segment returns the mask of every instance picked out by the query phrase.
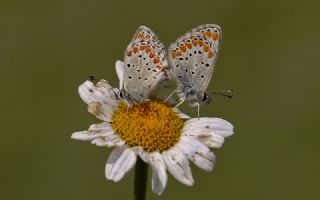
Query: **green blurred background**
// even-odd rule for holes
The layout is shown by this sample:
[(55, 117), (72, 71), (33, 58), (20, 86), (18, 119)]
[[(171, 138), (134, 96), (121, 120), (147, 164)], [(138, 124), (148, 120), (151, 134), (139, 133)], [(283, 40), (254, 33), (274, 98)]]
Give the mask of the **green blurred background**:
[[(110, 149), (97, 147), (87, 142), (74, 141), (69, 138), (72, 132), (83, 130), (96, 121), (87, 111), (77, 92), (77, 87), (91, 75), (109, 80), (115, 87), (118, 83), (114, 68), (114, 61), (123, 58), (124, 51), (137, 27), (143, 24), (153, 29), (167, 46), (192, 27), (206, 23), (217, 23), (223, 28), (223, 41), (213, 80), (208, 89), (235, 89), (234, 99), (229, 99), (217, 96), (211, 104), (202, 107), (200, 115), (222, 117), (235, 124), (235, 135), (227, 140), (223, 148), (215, 151), (219, 162), (214, 171), (209, 174), (192, 166), (196, 184), (192, 187), (186, 187), (170, 177), (164, 194), (159, 198), (151, 192), (149, 179), (148, 199), (210, 199), (237, 200), (320, 199), (319, 121), (320, 71), (319, 51), (320, 41), (320, 3), (307, 0), (303, 1), (208, 0), (186, 1), (117, 1), (97, 0), (17, 1), (1, 0), (0, 5), (0, 54), (1, 92), (0, 199), (62, 200), (111, 199), (131, 199), (133, 183), (132, 171), (119, 183), (108, 182), (104, 176), (104, 168)], [(183, 111), (192, 112), (187, 106), (182, 106)]]

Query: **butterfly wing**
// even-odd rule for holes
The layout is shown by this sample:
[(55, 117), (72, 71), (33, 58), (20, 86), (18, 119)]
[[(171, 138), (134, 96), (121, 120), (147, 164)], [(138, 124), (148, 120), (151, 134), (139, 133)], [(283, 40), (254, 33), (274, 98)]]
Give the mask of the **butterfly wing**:
[(218, 25), (210, 24), (206, 24), (197, 27), (188, 32), (177, 40), (177, 41), (170, 45), (168, 54), (169, 54), (170, 69), (169, 72), (172, 78), (178, 82), (178, 90), (184, 88), (188, 87), (193, 88), (195, 92), (204, 93), (207, 88), (212, 76), (219, 48), (222, 34), (221, 29)]
[(155, 87), (164, 79), (165, 74), (165, 70), (168, 65), (166, 58), (166, 53), (165, 49), (163, 45), (155, 34), (152, 30), (144, 26), (140, 26), (134, 35), (132, 42), (128, 46), (125, 52), (124, 65), (124, 77), (123, 82), (124, 88), (131, 98), (138, 102), (145, 99), (148, 99), (150, 94)]

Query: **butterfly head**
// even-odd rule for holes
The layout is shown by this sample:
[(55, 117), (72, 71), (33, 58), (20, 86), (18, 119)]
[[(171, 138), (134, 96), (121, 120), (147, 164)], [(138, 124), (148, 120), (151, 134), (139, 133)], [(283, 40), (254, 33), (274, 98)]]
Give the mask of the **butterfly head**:
[(124, 100), (122, 101), (130, 102), (130, 98), (127, 92), (123, 89), (121, 91), (120, 89), (117, 93), (117, 96), (119, 100)]
[(205, 104), (209, 104), (211, 100), (211, 97), (205, 92), (202, 96), (201, 103)]
[(120, 99), (124, 99), (126, 95), (125, 92), (120, 90), (118, 94), (118, 96)]
[(210, 103), (211, 99), (211, 98), (208, 94), (208, 93), (201, 91), (199, 91), (192, 87), (185, 87), (184, 90), (184, 92), (179, 93), (180, 99), (183, 99), (187, 101), (191, 107), (194, 107), (202, 104), (206, 104)]

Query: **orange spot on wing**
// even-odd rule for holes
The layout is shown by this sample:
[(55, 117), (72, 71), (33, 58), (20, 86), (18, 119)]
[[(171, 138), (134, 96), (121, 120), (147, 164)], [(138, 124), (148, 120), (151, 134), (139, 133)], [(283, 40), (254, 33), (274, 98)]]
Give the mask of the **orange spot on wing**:
[(197, 46), (198, 42), (199, 41), (193, 40), (192, 43), (194, 46)]
[(171, 54), (172, 58), (173, 58), (177, 57), (175, 56), (175, 52), (172, 51)]
[(145, 45), (141, 45), (140, 48), (140, 50), (143, 50), (147, 47)]
[(175, 54), (177, 56), (181, 56), (181, 51), (176, 51)]
[(126, 54), (129, 56), (133, 55), (132, 54), (132, 51), (130, 51)]
[(203, 41), (198, 41), (199, 46), (203, 46)]
[(160, 62), (160, 59), (156, 58), (155, 57), (153, 61), (155, 64)]
[(205, 33), (205, 37), (207, 38), (211, 38), (212, 34), (213, 33), (209, 31)]
[(208, 45), (204, 45), (204, 49), (203, 47), (204, 51), (204, 52), (208, 52), (209, 48), (209, 46)]
[(187, 43), (186, 45), (190, 50), (192, 48), (192, 44), (191, 43)]
[(180, 48), (181, 51), (184, 52), (186, 51), (186, 45), (181, 45)]
[(135, 53), (139, 50), (137, 47), (134, 47), (133, 50), (134, 54)]
[(147, 47), (146, 50), (147, 53), (151, 51), (153, 49), (151, 47)]
[(213, 33), (212, 38), (214, 41), (219, 40), (219, 34)]
[(155, 54), (151, 52), (149, 56), (151, 58), (152, 58), (156, 55)]
[(208, 58), (212, 58), (214, 56), (214, 52), (210, 49), (208, 53)]
[(160, 71), (164, 71), (168, 68), (164, 66), (158, 66), (156, 67), (160, 69)]

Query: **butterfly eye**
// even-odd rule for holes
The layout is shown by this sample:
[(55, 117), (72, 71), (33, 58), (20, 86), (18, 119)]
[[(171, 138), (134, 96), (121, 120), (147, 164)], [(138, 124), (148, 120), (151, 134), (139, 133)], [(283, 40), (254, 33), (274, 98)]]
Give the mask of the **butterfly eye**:
[(125, 92), (121, 91), (119, 93), (120, 98), (124, 98), (124, 93)]
[(211, 102), (210, 101), (210, 98), (207, 93), (204, 93), (203, 97), (202, 102), (207, 103)]
[(207, 97), (207, 96), (208, 95), (204, 94), (202, 101), (206, 101)]

